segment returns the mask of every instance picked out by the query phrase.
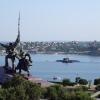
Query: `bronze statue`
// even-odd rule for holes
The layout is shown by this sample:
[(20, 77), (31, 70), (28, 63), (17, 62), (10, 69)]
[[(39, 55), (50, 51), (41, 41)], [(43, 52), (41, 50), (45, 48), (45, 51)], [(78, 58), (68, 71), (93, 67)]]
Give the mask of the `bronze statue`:
[(20, 34), (18, 34), (16, 41), (8, 44), (4, 44), (0, 43), (1, 46), (5, 48), (7, 55), (5, 57), (5, 67), (7, 68), (9, 66), (8, 61), (9, 57), (11, 59), (12, 63), (12, 69), (14, 69), (14, 63), (17, 52), (16, 54), (15, 49), (16, 48), (20, 41)]
[[(19, 57), (16, 57), (20, 59), (19, 60), (17, 67), (14, 69), (19, 70), (19, 74), (21, 74), (21, 70), (24, 69), (22, 70), (27, 71), (29, 77), (30, 73), (29, 75), (29, 66), (33, 66), (31, 64), (32, 62), (31, 57), (29, 53), (26, 53), (21, 50), (20, 51)], [(28, 56), (28, 60), (27, 58)]]
[[(5, 59), (5, 69), (6, 69), (8, 70), (5, 71), (9, 73), (10, 71), (10, 75), (11, 73), (15, 73), (15, 72), (18, 68), (20, 74), (22, 69), (23, 69), (23, 70), (28, 72), (28, 77), (29, 75), (29, 69), (28, 71), (29, 66), (33, 66), (31, 64), (32, 62), (30, 54), (28, 53), (23, 52), (22, 48), (20, 51), (21, 52), (16, 52), (15, 50), (20, 41), (20, 14), (19, 12), (18, 25), (18, 35), (16, 40), (14, 41), (16, 42), (12, 42), (8, 44), (4, 44), (0, 43), (1, 46), (5, 48), (7, 56), (6, 54)], [(18, 63), (17, 67), (15, 69), (14, 61), (15, 63), (15, 58), (17, 58), (19, 62)], [(11, 68), (9, 66), (8, 59), (10, 58), (12, 62), (12, 68)], [(28, 60), (27, 58), (28, 56)], [(9, 68), (11, 69), (9, 70)]]

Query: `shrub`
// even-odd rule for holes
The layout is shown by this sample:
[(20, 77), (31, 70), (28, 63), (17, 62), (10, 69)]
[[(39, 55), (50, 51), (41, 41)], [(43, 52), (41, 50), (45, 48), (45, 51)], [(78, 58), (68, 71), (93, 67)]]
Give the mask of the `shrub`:
[(71, 83), (69, 79), (63, 79), (62, 83), (64, 87), (65, 86), (72, 84)]
[(88, 81), (85, 79), (80, 79), (78, 83), (84, 85), (88, 84)]
[(100, 84), (100, 78), (94, 80), (94, 85), (96, 85)]
[(50, 100), (57, 100), (58, 96), (57, 91), (55, 87), (48, 87), (47, 89), (46, 98), (48, 98)]
[(70, 100), (95, 100), (91, 98), (88, 93), (78, 91), (78, 92), (75, 93), (75, 98), (73, 99)]
[(96, 86), (95, 89), (98, 91), (100, 91), (100, 84)]
[[(56, 85), (45, 88), (41, 88), (38, 84), (34, 84), (26, 80), (21, 77), (17, 76), (18, 77), (14, 77), (11, 81), (9, 81), (4, 84), (3, 85), (0, 89), (0, 100), (9, 100), (7, 99), (12, 100), (40, 100), (40, 97), (44, 99), (53, 100), (92, 100), (88, 94), (84, 92), (80, 92), (80, 90), (75, 92), (75, 91), (70, 92), (65, 88), (60, 85)], [(68, 84), (71, 82), (67, 80), (67, 81), (64, 82), (67, 84)]]
[[(99, 98), (100, 98), (100, 94), (96, 97)], [(98, 98), (98, 100), (99, 100), (99, 99)]]
[(76, 77), (75, 82), (78, 83), (79, 83), (79, 81), (81, 78), (80, 77)]
[(70, 79), (63, 79), (62, 84), (64, 86), (73, 86), (77, 83), (74, 82), (71, 82)]
[(6, 99), (1, 99), (2, 100), (8, 100), (9, 97), (9, 100), (39, 100), (41, 95), (41, 87), (37, 84), (33, 84), (32, 82), (28, 81), (23, 78), (19, 76), (15, 76), (12, 80), (7, 82), (2, 85), (2, 89), (3, 89), (0, 94), (1, 97), (0, 98), (2, 98), (2, 97)]
[(79, 86), (74, 90), (77, 91), (87, 91), (88, 89), (88, 87), (84, 86)]

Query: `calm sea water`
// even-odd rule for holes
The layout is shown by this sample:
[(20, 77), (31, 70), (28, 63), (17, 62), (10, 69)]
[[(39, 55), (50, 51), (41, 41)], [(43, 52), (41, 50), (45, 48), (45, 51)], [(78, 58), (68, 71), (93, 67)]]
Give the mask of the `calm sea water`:
[[(33, 64), (33, 65), (34, 66), (30, 67), (30, 71), (33, 76), (40, 77), (44, 79), (51, 80), (53, 80), (53, 77), (58, 77), (59, 80), (58, 81), (61, 79), (65, 78), (69, 78), (74, 81), (77, 76), (84, 78), (88, 80), (94, 80), (95, 78), (99, 78), (100, 76), (100, 57), (92, 56), (76, 55), (70, 55), (54, 54), (35, 54), (30, 56), (32, 56)], [(58, 60), (65, 58), (63, 57), (69, 57), (69, 58), (74, 60), (78, 60), (81, 62), (71, 63), (67, 63), (69, 64), (65, 63), (57, 62), (55, 61)], [(4, 63), (4, 57), (2, 56), (0, 56), (0, 64), (3, 65)]]

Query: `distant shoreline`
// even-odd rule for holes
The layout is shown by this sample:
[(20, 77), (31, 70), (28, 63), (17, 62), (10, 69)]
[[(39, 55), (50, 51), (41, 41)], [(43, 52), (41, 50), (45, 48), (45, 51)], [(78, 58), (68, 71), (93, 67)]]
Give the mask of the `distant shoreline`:
[[(54, 54), (61, 55), (59, 54), (69, 55), (67, 54), (76, 55), (81, 55), (94, 56), (100, 56), (100, 54), (89, 54), (81, 52), (72, 53), (60, 52), (34, 52), (36, 53), (32, 52), (34, 53), (30, 52), (28, 53), (33, 54)], [(0, 56), (2, 56), (6, 55), (6, 53), (1, 51), (0, 52)], [(24, 51), (27, 52), (29, 51)]]

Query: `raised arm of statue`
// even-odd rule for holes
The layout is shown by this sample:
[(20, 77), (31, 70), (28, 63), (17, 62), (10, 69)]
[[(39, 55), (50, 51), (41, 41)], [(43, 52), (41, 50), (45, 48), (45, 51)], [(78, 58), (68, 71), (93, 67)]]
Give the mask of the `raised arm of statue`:
[(5, 44), (0, 43), (1, 46), (5, 48), (8, 48), (8, 46), (9, 45)]
[(20, 32), (17, 37), (15, 42), (14, 42), (13, 46), (15, 49), (17, 45), (18, 45), (20, 41)]

